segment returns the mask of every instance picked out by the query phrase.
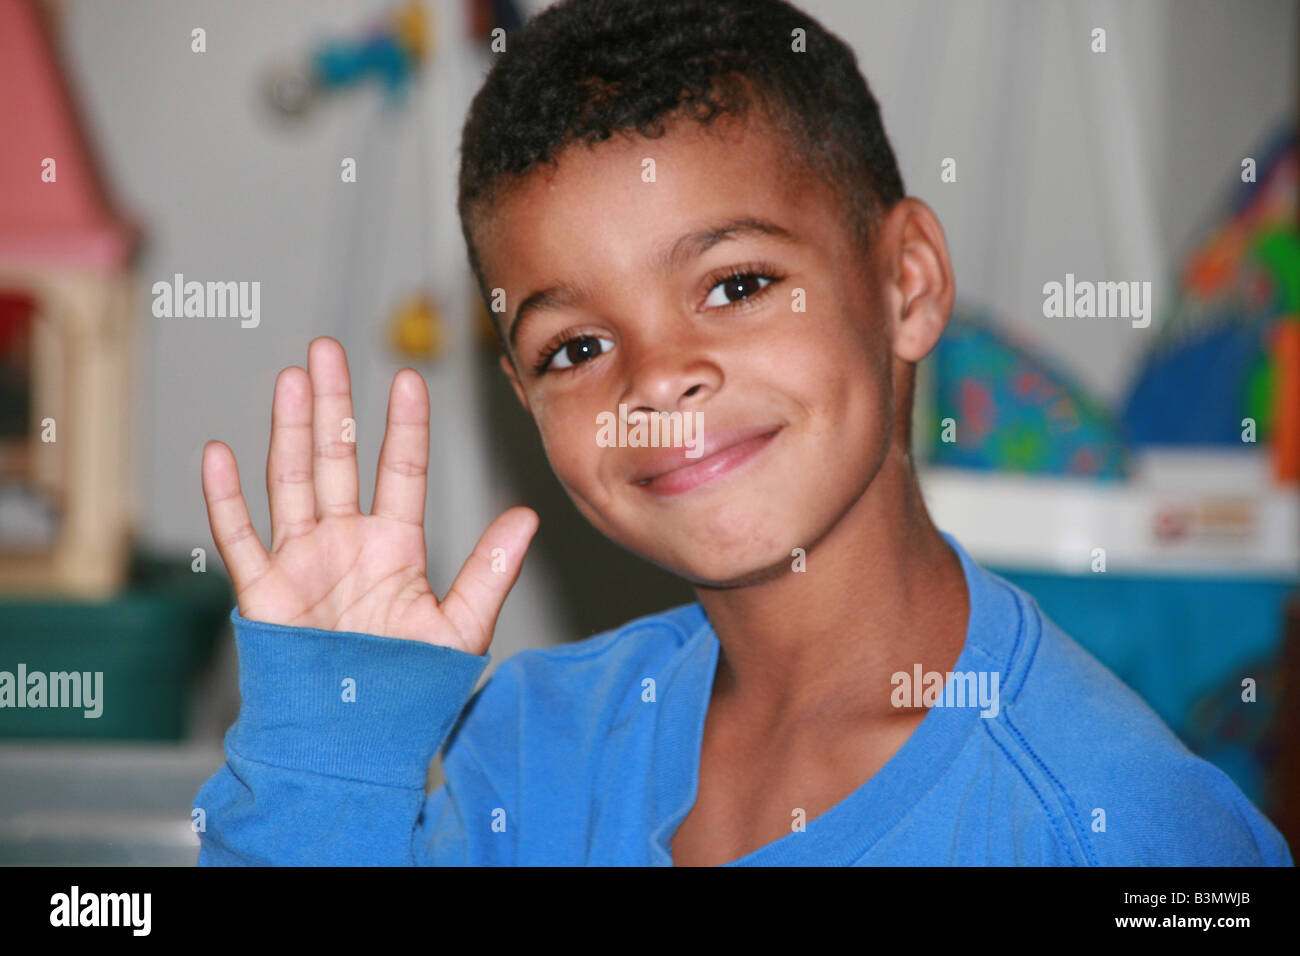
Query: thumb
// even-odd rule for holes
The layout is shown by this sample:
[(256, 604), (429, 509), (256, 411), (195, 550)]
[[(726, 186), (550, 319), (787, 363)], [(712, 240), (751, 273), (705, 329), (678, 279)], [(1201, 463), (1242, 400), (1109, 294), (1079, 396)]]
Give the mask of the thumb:
[(499, 515), (483, 534), (462, 567), (441, 605), (441, 610), (471, 653), (484, 654), (490, 645), (499, 613), (522, 568), (524, 557), (541, 520), (535, 512), (525, 507), (514, 507)]

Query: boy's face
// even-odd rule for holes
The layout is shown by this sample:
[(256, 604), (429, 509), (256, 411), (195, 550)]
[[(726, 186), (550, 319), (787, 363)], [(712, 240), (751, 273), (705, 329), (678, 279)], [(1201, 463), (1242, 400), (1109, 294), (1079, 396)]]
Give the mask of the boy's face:
[[(723, 121), (709, 128), (678, 122), (659, 140), (625, 137), (565, 150), (556, 167), (536, 170), (493, 208), (474, 236), (489, 287), (504, 289), (507, 306), (500, 318), (514, 362), (501, 363), (538, 427), (551, 465), (583, 515), (614, 541), (696, 584), (738, 585), (790, 565), (792, 549), (813, 546), (859, 501), (879, 470), (893, 438), (901, 351), (929, 350), (943, 323), (926, 343), (904, 335), (897, 249), (865, 257), (852, 246), (829, 189), (814, 177), (793, 178), (781, 161), (779, 140), (757, 127)], [(703, 445), (693, 458), (682, 448), (602, 447), (599, 414), (617, 415), (623, 404), (631, 432), (636, 411), (696, 413)], [(676, 247), (679, 256), (666, 257), (680, 238), (744, 218), (767, 226)], [(518, 307), (536, 292), (559, 287), (566, 290), (517, 319)], [(567, 342), (542, 372), (549, 352)]]

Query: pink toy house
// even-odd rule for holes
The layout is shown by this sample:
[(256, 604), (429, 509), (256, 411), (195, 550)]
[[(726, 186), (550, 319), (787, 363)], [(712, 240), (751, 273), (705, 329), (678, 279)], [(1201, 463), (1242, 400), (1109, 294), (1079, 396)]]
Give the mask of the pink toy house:
[(112, 210), (61, 72), (53, 35), (39, 7), (29, 0), (0, 0), (0, 133), (0, 591), (106, 597), (124, 582), (129, 553), (131, 436), (130, 431), (132, 320), (130, 263), (137, 231)]

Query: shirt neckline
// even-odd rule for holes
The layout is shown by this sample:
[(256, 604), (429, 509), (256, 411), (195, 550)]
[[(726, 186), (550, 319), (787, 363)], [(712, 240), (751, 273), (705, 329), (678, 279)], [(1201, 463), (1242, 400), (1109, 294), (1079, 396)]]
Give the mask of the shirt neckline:
[[(868, 780), (824, 813), (807, 821), (804, 831), (790, 833), (722, 866), (808, 865), (841, 866), (855, 862), (909, 813), (918, 801), (942, 778), (970, 735), (982, 718), (977, 707), (937, 707), (932, 707), (898, 751)], [(669, 770), (665, 805), (676, 807), (651, 834), (651, 855), (655, 865), (672, 866), (671, 839), (696, 801), (704, 727), (721, 645), (701, 606), (696, 604), (698, 624), (681, 650), (689, 680), (686, 698), (691, 709), (676, 722), (676, 766)], [(953, 537), (940, 533), (960, 559), (970, 604), (966, 635), (953, 671), (986, 671), (993, 660), (1004, 664), (1000, 677), (1002, 698), (1010, 688), (1008, 678), (1024, 619), (1009, 627), (1005, 615), (1020, 608), (1008, 590), (995, 589), (988, 573), (977, 565)]]

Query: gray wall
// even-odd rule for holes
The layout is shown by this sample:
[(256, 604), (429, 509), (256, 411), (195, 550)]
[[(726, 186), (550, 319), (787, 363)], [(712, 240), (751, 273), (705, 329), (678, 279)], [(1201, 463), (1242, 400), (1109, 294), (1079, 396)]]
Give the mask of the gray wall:
[[(354, 378), (364, 504), (369, 502), (389, 380), (405, 362), (385, 351), (383, 322), (397, 299), (427, 277), (440, 289), (456, 339), (444, 361), (425, 370), (435, 410), (429, 513), (431, 578), (443, 590), (488, 519), (513, 501), (526, 500), (543, 514), (542, 533), (499, 628), (494, 654), (579, 636), (691, 597), (687, 589), (620, 553), (583, 524), (549, 475), (531, 426), (471, 337), (463, 244), (454, 218), (455, 153), (461, 119), (488, 61), (457, 39), (462, 3), (438, 0), (440, 45), (430, 80), (409, 110), (384, 113), (373, 89), (340, 98), (293, 131), (270, 122), (260, 107), (258, 83), (266, 65), (304, 52), (314, 38), (352, 31), (385, 4), (371, 0), (275, 0), (223, 3), (188, 0), (78, 0), (66, 6), (66, 40), (91, 127), (98, 135), (108, 180), (149, 231), (141, 263), (138, 510), (141, 537), (152, 547), (182, 551), (211, 544), (199, 486), (199, 454), (206, 439), (223, 438), (239, 458), (254, 521), (269, 536), (263, 479), (273, 380), (281, 366), (305, 363), (305, 345), (314, 334), (334, 334), (348, 347)], [(1159, 309), (1171, 264), (1252, 145), (1295, 111), (1296, 5), (1286, 0), (1043, 3), (1032, 0), (805, 0), (803, 7), (852, 44), (879, 99), (910, 192), (935, 206), (951, 245), (961, 299), (993, 309), (1108, 400), (1120, 396), (1143, 344), (1156, 331), (1103, 320), (1044, 320), (1041, 284), (1063, 277), (1154, 280)], [(177, 271), (191, 278), (262, 281), (262, 326), (243, 330), (235, 320), (158, 320), (149, 313), (148, 285)], [(339, 160), (357, 157), (361, 182), (341, 184)], [(195, 25), (207, 29), (208, 53), (191, 54), (188, 35)], [(939, 162), (948, 155), (958, 160), (958, 183), (940, 183)], [(1089, 53), (1089, 30), (1107, 28), (1109, 52)]]

